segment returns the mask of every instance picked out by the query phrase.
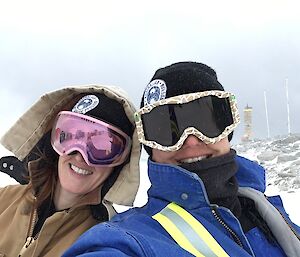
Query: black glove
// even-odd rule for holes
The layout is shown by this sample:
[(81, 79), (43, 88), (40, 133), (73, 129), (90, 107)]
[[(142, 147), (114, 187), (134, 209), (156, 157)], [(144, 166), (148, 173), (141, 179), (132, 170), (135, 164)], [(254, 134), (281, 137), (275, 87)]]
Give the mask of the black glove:
[(0, 159), (0, 171), (7, 174), (18, 182), (23, 185), (26, 184), (28, 184), (28, 171), (25, 166), (25, 163), (24, 163), (14, 156), (5, 156)]

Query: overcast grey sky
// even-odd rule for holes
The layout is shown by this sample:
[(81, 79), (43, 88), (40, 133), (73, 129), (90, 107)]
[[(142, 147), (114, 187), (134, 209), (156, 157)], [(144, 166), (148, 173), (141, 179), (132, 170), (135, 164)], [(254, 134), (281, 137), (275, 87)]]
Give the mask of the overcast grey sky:
[[(237, 95), (241, 116), (246, 105), (253, 107), (253, 128), (255, 137), (263, 138), (267, 136), (267, 130), (264, 103), (264, 90), (267, 96), (270, 130), (271, 136), (287, 134), (287, 113), (284, 80), (288, 77), (291, 132), (300, 132), (300, 122), (297, 116), (300, 109), (300, 30), (300, 10), (298, 2), (286, 0), (218, 1), (211, 0), (179, 1), (174, 0), (130, 1), (72, 0), (31, 1), (0, 0), (0, 137), (13, 123), (42, 93), (65, 86), (94, 83), (113, 84), (123, 87), (130, 95), (138, 107), (143, 90), (157, 68), (179, 61), (193, 61), (204, 62), (216, 70), (220, 81), (227, 91), (231, 91)], [(243, 123), (235, 132), (235, 141), (243, 134)]]

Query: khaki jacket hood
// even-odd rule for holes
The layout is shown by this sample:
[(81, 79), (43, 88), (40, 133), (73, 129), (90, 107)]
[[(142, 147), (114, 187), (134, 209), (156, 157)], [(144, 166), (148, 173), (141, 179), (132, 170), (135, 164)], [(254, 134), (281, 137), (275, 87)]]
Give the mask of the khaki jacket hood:
[[(60, 111), (65, 109), (77, 96), (83, 93), (102, 93), (108, 97), (116, 100), (122, 104), (128, 118), (135, 127), (134, 116), (135, 108), (133, 104), (129, 99), (126, 93), (120, 88), (115, 86), (95, 85), (87, 85), (83, 86), (75, 86), (67, 87), (54, 91), (42, 95), (38, 101), (28, 109), (6, 133), (0, 140), (1, 144), (14, 154), (22, 161), (31, 151), (44, 134), (51, 129), (53, 120)], [(138, 141), (136, 129), (133, 132), (132, 145), (128, 164), (124, 165), (117, 179), (105, 196), (104, 199), (105, 205), (111, 203), (132, 206), (134, 200), (139, 186), (139, 162), (141, 151), (141, 146)]]

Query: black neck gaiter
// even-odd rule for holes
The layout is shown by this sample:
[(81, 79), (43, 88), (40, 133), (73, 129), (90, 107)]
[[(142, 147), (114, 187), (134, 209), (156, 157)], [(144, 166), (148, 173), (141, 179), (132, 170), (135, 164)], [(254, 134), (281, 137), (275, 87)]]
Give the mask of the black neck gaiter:
[(235, 150), (231, 149), (229, 153), (221, 156), (209, 158), (197, 162), (191, 163), (186, 163), (179, 165), (181, 167), (191, 172), (196, 173), (200, 177), (204, 184), (210, 203), (225, 207), (231, 210), (231, 211), (238, 219), (241, 214), (241, 206), (239, 200), (237, 196), (238, 187), (238, 183), (235, 175), (237, 171), (237, 165), (235, 159), (236, 154)]

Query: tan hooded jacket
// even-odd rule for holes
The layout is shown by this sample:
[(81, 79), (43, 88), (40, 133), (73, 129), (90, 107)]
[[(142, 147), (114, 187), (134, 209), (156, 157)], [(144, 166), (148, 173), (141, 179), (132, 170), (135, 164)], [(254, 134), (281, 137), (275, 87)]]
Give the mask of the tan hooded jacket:
[[(98, 204), (101, 200), (99, 189), (93, 191), (83, 198), (81, 202), (77, 204), (68, 210), (56, 212), (46, 220), (36, 238), (32, 238), (31, 235), (37, 216), (33, 206), (35, 199), (31, 191), (26, 190), (27, 185), (14, 185), (0, 189), (0, 257), (14, 257), (18, 256), (27, 257), (47, 256), (48, 257), (60, 256), (82, 233), (98, 222), (92, 217), (89, 205), (94, 204)], [(84, 93), (102, 93), (109, 97), (118, 101), (123, 105), (129, 120), (134, 124), (134, 116), (135, 106), (129, 101), (125, 92), (119, 88), (112, 86), (89, 85), (85, 86), (68, 87), (48, 93), (42, 96), (11, 128), (1, 139), (1, 143), (21, 160), (26, 157), (37, 143), (49, 129), (49, 124), (63, 108), (78, 95)], [(115, 182), (103, 198), (102, 202), (106, 208), (110, 219), (115, 213), (112, 204), (132, 206), (139, 184), (139, 161), (141, 148), (137, 138), (137, 133), (134, 131), (130, 156), (130, 161), (124, 166)]]

